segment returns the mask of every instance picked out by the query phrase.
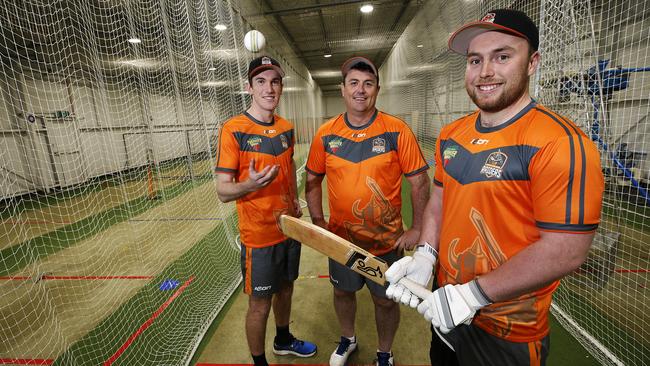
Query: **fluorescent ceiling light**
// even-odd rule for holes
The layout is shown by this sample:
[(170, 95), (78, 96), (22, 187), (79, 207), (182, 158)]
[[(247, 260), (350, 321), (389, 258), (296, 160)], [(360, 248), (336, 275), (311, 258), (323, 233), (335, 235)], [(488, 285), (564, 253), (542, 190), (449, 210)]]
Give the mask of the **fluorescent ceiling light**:
[(216, 24), (215, 27), (216, 30), (221, 31), (226, 30), (227, 28), (227, 26), (223, 24)]
[(341, 71), (339, 70), (324, 70), (320, 71), (315, 71), (311, 73), (312, 78), (326, 78), (341, 77)]
[(328, 58), (332, 57), (332, 54), (327, 53), (329, 54), (324, 54), (324, 58)]
[(307, 90), (305, 88), (297, 87), (285, 87), (284, 89), (283, 87), (283, 92), (294, 92)]
[(199, 84), (204, 87), (218, 87), (229, 86), (231, 82), (227, 81), (206, 81)]
[(419, 44), (415, 47), (419, 48), (423, 48), (423, 44)]
[(140, 59), (126, 60), (122, 60), (114, 61), (114, 63), (119, 65), (140, 68), (153, 68), (161, 66), (161, 62), (155, 59), (152, 58), (148, 59)]
[(237, 54), (235, 49), (211, 49), (204, 51), (206, 55), (207, 55), (221, 59), (226, 60), (236, 60), (237, 58)]
[(211, 67), (207, 70), (212, 71), (218, 70), (215, 68), (217, 67)]
[(363, 13), (369, 13), (373, 11), (374, 9), (374, 7), (372, 5), (368, 4), (361, 6), (360, 11)]
[(138, 37), (135, 37), (131, 38), (127, 41), (133, 44), (137, 44), (142, 42), (141, 39), (137, 38)]

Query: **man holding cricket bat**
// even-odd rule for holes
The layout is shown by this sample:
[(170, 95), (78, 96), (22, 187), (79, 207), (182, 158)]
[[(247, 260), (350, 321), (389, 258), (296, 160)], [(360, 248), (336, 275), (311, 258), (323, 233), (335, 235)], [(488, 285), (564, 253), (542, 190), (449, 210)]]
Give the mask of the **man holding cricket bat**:
[[(375, 65), (368, 59), (354, 56), (342, 65), (343, 82), (341, 88), (347, 111), (320, 126), (312, 142), (306, 168), (307, 172), (306, 197), (312, 222), (348, 240), (390, 263), (400, 258), (404, 249), (410, 249), (415, 245), (420, 234), (422, 213), (429, 194), (429, 179), (426, 173), (428, 166), (423, 157), (414, 135), (404, 121), (376, 109), (375, 104), (379, 89), (379, 76)], [(375, 318), (379, 341), (376, 364), (386, 366), (393, 365), (392, 344), (399, 322), (399, 307), (386, 297), (384, 288), (348, 268), (329, 259), (330, 280), (334, 288), (334, 305), (342, 333), (340, 344), (330, 357), (330, 365), (342, 366), (357, 347), (354, 324), (356, 311), (356, 291), (367, 285), (371, 293), (375, 309)], [(401, 193), (402, 175), (410, 183), (413, 212), (413, 226), (404, 232), (401, 214)], [(325, 176), (327, 180), (330, 213), (329, 222), (325, 218), (322, 205), (322, 181)]]
[(430, 278), (436, 258), (405, 257), (391, 266), (385, 276), (392, 283), (387, 292), (391, 298), (416, 308), (456, 353), (448, 360), (444, 359), (449, 350), (434, 334), (431, 351), (431, 365), (544, 365), (549, 351), (549, 328), (548, 315), (552, 296), (561, 278), (578, 268), (586, 257), (599, 222), (604, 184), (597, 147), (573, 122), (537, 103), (529, 94), (529, 81), (540, 61), (538, 30), (532, 20), (522, 12), (506, 9), (489, 11), (480, 21), (467, 24), (452, 34), (448, 44), (451, 50), (466, 57), (465, 87), (478, 110), (442, 128), (436, 143), (434, 189), (426, 208), (420, 242), (425, 247), (439, 251), (435, 291), (420, 302), (398, 282), (403, 276), (424, 286)]
[(301, 213), (297, 195), (295, 166), (293, 156), (295, 138), (293, 124), (274, 113), (282, 93), (282, 80), (284, 73), (278, 62), (267, 56), (255, 58), (249, 65), (247, 90), (252, 100), (250, 108), (242, 114), (232, 118), (223, 125), (219, 135), (219, 151), (216, 165), (217, 179), (217, 193), (222, 202), (237, 201), (241, 242), (241, 265), (244, 282), (244, 292), (249, 295), (249, 307), (246, 316), (246, 336), (255, 366), (268, 366), (264, 351), (267, 320), (272, 307), (274, 312), (277, 333), (273, 343), (273, 352), (278, 355), (294, 355), (300, 357), (310, 357), (316, 353), (316, 345), (295, 338), (289, 331), (293, 283), (298, 275), (301, 247), (300, 243), (287, 237), (281, 232), (278, 220), (282, 214), (300, 217)]

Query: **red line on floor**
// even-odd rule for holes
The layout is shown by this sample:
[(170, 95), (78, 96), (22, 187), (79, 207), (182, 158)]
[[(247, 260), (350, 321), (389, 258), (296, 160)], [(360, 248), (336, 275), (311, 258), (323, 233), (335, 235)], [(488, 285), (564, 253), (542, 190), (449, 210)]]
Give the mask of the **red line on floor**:
[[(129, 276), (125, 275), (107, 276), (57, 276), (45, 275), (40, 278), (40, 280), (111, 280), (115, 279), (138, 280), (145, 280), (152, 279), (154, 276)], [(37, 279), (36, 277), (20, 276), (0, 276), (0, 280), (26, 280)]]
[(105, 361), (103, 365), (106, 366), (112, 365), (115, 361), (133, 342), (139, 335), (143, 333), (164, 310), (170, 305), (172, 301), (177, 298), (194, 279), (196, 277), (191, 276), (175, 293), (152, 314), (150, 318), (141, 325), (127, 340), (110, 358)]
[(329, 278), (329, 275), (319, 275), (318, 278)]
[(154, 276), (131, 276), (125, 275), (103, 276), (54, 276), (46, 275), (41, 278), (43, 280), (105, 280), (118, 279), (139, 280), (152, 279)]
[(54, 360), (50, 359), (16, 359), (0, 358), (0, 364), (8, 364), (31, 365), (49, 365), (53, 364)]
[(650, 273), (650, 270), (648, 269), (615, 269), (615, 272), (622, 273)]

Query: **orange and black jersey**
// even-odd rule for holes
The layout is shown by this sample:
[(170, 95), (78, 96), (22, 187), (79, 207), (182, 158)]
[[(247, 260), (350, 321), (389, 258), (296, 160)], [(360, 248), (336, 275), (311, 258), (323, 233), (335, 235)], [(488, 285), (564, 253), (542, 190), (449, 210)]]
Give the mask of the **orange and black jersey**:
[[(479, 112), (475, 112), (443, 127), (436, 145), (436, 166), (434, 184), (443, 187), (443, 207), (440, 243), (438, 281), (440, 285), (465, 283), (499, 266), (523, 249), (540, 239), (540, 231), (579, 233), (592, 233), (599, 225), (601, 204), (604, 182), (600, 165), (600, 156), (596, 147), (574, 123), (540, 105), (532, 102), (509, 121), (494, 128), (481, 127)], [(483, 309), (475, 318), (474, 323), (492, 334), (512, 341), (527, 342), (543, 338), (548, 332), (548, 311), (552, 294), (559, 282), (555, 282), (537, 291), (506, 302), (496, 303)]]
[(288, 121), (275, 114), (272, 123), (267, 123), (257, 120), (245, 111), (243, 114), (233, 117), (224, 124), (219, 135), (219, 149), (215, 171), (232, 174), (237, 182), (245, 181), (249, 175), (249, 166), (251, 159), (255, 159), (255, 169), (259, 171), (268, 165), (280, 165), (279, 174), (270, 184), (262, 189), (248, 194), (237, 200), (241, 242), (250, 247), (266, 247), (286, 240), (286, 236), (280, 231), (278, 220), (279, 215), (288, 213), (295, 195), (292, 177), (294, 145), (295, 141), (293, 125)]
[(312, 142), (306, 168), (312, 174), (327, 177), (330, 214), (329, 229), (338, 235), (348, 239), (374, 254), (379, 255), (389, 252), (397, 239), (403, 232), (401, 213), (401, 189), (402, 175), (410, 176), (425, 172), (428, 168), (413, 133), (405, 122), (395, 117), (377, 110), (368, 123), (359, 127), (352, 126), (347, 120), (346, 114), (342, 114), (330, 120), (320, 127)]

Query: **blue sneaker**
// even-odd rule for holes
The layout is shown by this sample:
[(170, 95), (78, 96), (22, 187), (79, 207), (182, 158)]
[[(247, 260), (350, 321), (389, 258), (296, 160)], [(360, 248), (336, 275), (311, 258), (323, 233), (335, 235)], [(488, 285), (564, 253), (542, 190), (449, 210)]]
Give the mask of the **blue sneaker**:
[(300, 357), (310, 357), (314, 355), (317, 351), (317, 346), (313, 343), (306, 341), (300, 340), (294, 337), (293, 336), (291, 343), (287, 345), (279, 345), (274, 342), (273, 346), (273, 350), (274, 354), (279, 355), (292, 355)]

